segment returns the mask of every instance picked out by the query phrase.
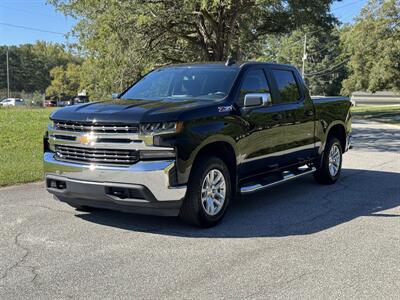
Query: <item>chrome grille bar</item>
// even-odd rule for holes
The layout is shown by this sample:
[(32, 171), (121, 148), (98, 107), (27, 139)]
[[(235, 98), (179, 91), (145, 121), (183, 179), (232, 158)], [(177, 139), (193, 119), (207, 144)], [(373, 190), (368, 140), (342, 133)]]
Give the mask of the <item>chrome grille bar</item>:
[(95, 149), (74, 147), (63, 145), (55, 145), (55, 152), (56, 158), (61, 160), (80, 161), (90, 163), (94, 162), (98, 163), (111, 164), (131, 164), (137, 162), (139, 158), (137, 151), (133, 150), (124, 150), (102, 149)]
[(97, 132), (120, 133), (139, 133), (139, 126), (130, 124), (120, 124), (94, 123), (84, 122), (60, 121), (54, 120), (55, 129), (68, 131), (79, 132)]

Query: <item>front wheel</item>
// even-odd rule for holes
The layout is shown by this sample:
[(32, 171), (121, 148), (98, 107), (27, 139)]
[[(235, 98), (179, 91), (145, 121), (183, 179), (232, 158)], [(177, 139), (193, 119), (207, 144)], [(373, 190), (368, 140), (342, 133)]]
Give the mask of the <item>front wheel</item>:
[(187, 223), (203, 227), (212, 227), (222, 220), (229, 203), (231, 196), (231, 182), (229, 170), (224, 162), (217, 157), (201, 158), (195, 165), (189, 180), (187, 194), (182, 205), (180, 212), (181, 219)]
[(322, 184), (332, 184), (336, 182), (340, 176), (342, 164), (342, 148), (340, 143), (337, 138), (330, 138), (327, 142), (320, 167), (317, 170), (314, 174), (314, 177), (316, 181)]

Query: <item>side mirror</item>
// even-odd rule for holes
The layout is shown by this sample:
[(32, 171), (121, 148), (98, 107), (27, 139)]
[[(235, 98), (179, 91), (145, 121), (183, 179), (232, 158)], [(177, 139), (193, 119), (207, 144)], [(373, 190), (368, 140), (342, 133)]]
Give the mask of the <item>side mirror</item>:
[(119, 93), (112, 93), (112, 99), (118, 99), (120, 95)]
[(244, 98), (244, 106), (245, 108), (256, 107), (267, 106), (271, 105), (270, 94), (268, 93), (249, 93), (251, 94), (246, 94)]

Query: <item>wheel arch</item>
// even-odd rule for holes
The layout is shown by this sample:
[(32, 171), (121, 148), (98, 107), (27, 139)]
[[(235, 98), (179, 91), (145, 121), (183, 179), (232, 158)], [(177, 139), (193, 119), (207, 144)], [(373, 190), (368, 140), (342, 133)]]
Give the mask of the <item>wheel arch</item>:
[(330, 124), (324, 131), (324, 138), (320, 146), (319, 151), (319, 158), (317, 161), (317, 166), (319, 166), (322, 162), (327, 142), (332, 137), (337, 137), (341, 145), (343, 154), (346, 150), (347, 137), (346, 128), (346, 127), (344, 123), (340, 121), (335, 121)]
[(340, 123), (335, 123), (337, 124), (334, 124), (328, 129), (326, 137), (325, 146), (326, 144), (326, 142), (332, 137), (336, 137), (339, 141), (341, 145), (343, 153), (344, 152), (346, 151), (346, 140), (347, 142), (346, 130), (344, 124)]
[(194, 158), (193, 163), (189, 177), (192, 173), (193, 167), (203, 158), (212, 156), (217, 157), (225, 163), (228, 168), (230, 174), (232, 187), (232, 192), (236, 194), (237, 182), (237, 163), (236, 152), (234, 146), (229, 142), (225, 140), (224, 141), (218, 140), (220, 141), (210, 141), (209, 143), (205, 144), (197, 150)]

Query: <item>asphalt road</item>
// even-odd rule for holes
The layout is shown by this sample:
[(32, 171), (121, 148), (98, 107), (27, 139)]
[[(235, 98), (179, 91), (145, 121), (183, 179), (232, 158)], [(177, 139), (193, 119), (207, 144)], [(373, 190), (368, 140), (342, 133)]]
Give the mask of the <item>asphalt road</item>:
[(175, 218), (148, 217), (105, 211), (90, 213), (77, 212), (65, 204), (57, 202), (44, 190), (43, 182), (0, 189), (0, 299), (41, 298), (111, 298), (158, 299), (162, 298), (253, 299), (330, 299), (345, 298), (400, 299), (400, 127), (358, 121), (354, 126), (354, 149), (345, 155), (342, 179), (334, 186), (323, 186), (316, 184), (311, 176), (250, 196), (244, 197), (234, 203), (223, 222), (217, 227), (206, 230), (188, 227)]

